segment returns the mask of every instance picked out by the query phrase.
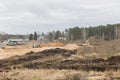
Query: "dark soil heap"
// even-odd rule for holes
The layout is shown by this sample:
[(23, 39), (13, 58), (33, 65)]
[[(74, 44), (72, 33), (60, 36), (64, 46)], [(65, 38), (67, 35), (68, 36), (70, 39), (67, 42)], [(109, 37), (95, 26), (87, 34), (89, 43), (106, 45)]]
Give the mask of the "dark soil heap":
[(66, 69), (83, 70), (88, 71), (92, 70), (99, 71), (112, 70), (110, 69), (115, 70), (116, 70), (120, 69), (120, 56), (113, 56), (107, 59), (108, 60), (101, 59), (103, 58), (91, 59), (72, 59), (70, 60), (66, 58), (72, 57), (70, 56), (77, 53), (77, 50), (69, 50), (57, 48), (55, 49), (43, 50), (45, 51), (35, 53), (33, 52), (32, 51), (22, 56), (15, 56), (7, 59), (1, 60), (0, 61), (0, 69), (13, 69), (20, 68), (37, 69)]

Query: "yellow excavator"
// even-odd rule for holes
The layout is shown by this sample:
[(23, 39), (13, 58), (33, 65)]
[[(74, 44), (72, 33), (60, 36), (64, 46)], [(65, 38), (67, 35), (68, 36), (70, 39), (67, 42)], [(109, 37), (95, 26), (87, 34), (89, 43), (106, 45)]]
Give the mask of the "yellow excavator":
[(86, 40), (85, 44), (84, 42), (83, 45), (84, 46), (89, 46), (90, 44), (89, 40), (90, 39)]

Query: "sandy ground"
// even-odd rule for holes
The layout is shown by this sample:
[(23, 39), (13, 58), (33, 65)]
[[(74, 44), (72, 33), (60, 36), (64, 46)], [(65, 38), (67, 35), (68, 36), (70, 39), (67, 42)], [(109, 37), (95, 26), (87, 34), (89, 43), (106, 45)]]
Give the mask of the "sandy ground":
[(78, 46), (74, 44), (67, 44), (69, 45), (61, 46), (54, 47), (50, 46), (52, 47), (47, 47), (35, 48), (31, 48), (27, 46), (23, 45), (19, 46), (6, 46), (6, 48), (4, 49), (0, 49), (0, 59), (8, 58), (16, 55), (22, 55), (26, 54), (26, 53), (31, 51), (36, 52), (42, 51), (48, 49), (60, 48), (67, 49), (71, 50), (79, 48), (78, 47)]

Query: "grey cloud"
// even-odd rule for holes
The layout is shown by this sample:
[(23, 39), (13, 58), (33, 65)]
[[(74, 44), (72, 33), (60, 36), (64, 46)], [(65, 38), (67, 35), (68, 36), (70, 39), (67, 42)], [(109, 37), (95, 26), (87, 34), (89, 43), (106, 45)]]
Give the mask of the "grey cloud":
[(4, 32), (13, 33), (29, 33), (35, 30), (41, 31), (39, 32), (45, 31), (45, 32), (53, 30), (62, 29), (62, 30), (69, 27), (80, 26), (87, 26), (103, 24), (112, 23), (118, 23), (120, 20), (120, 13), (119, 9), (120, 5), (119, 6), (120, 2), (119, 0), (0, 0), (0, 31)]

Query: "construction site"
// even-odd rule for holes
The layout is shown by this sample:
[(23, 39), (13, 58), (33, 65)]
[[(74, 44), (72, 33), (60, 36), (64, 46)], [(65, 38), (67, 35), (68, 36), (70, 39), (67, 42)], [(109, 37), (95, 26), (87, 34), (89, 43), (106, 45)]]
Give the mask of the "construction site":
[(120, 7), (120, 0), (0, 0), (0, 80), (120, 80)]
[[(119, 73), (120, 75), (120, 52), (119, 54), (120, 48), (119, 46), (120, 40), (106, 41), (101, 41), (96, 43), (95, 41), (90, 40), (86, 40), (86, 42), (82, 43), (65, 43), (58, 41), (54, 42), (40, 43), (36, 41), (26, 42), (25, 43), (27, 44), (18, 44), (18, 41), (16, 45), (15, 43), (17, 42), (10, 40), (9, 40), (7, 44), (1, 45), (0, 54), (0, 80), (47, 80), (119, 80), (120, 78)], [(32, 76), (30, 77), (29, 78), (27, 74), (31, 74)], [(44, 75), (48, 75), (49, 74), (48, 78)]]

